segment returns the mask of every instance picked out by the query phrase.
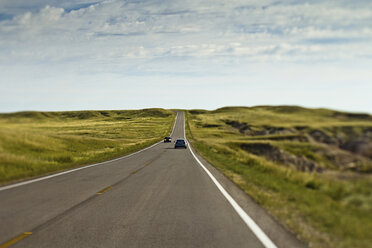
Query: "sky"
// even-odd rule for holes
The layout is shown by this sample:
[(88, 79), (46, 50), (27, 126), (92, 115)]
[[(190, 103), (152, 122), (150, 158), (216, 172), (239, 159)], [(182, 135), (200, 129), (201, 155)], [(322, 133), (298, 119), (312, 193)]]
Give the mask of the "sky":
[(196, 108), (211, 109), (227, 106), (281, 105), (298, 105), (308, 107), (324, 107), (340, 110), (372, 113), (372, 1), (368, 0), (283, 0), (52, 0), (0, 0), (0, 112), (8, 112), (30, 110), (51, 111), (74, 110), (133, 109), (158, 107), (192, 109)]

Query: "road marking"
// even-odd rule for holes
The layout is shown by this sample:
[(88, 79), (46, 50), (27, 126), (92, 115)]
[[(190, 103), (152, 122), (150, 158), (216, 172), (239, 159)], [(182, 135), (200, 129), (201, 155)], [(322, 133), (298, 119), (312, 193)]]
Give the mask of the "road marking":
[[(5, 186), (1, 187), (0, 186), (0, 191), (2, 191), (13, 188), (29, 184), (36, 182), (41, 181), (55, 177), (71, 173), (77, 171), (85, 169), (92, 167), (109, 163), (120, 160), (125, 159), (132, 156), (142, 152), (162, 143), (164, 141), (160, 141), (156, 143), (139, 151), (132, 153), (122, 157), (94, 164), (81, 167), (74, 169), (69, 170), (55, 174), (30, 180)], [(172, 132), (173, 134), (175, 126), (178, 118), (178, 113), (177, 113)]]
[(137, 170), (132, 172), (131, 171), (131, 175), (133, 175), (137, 173), (139, 171)]
[(176, 123), (178, 118), (178, 114), (180, 113), (177, 112), (176, 116), (172, 130), (171, 134), (169, 135), (172, 136), (175, 129)]
[(6, 248), (16, 243), (32, 234), (32, 232), (26, 232), (16, 237), (1, 245), (0, 244), (0, 248)]
[[(278, 248), (254, 221), (239, 205), (232, 197), (222, 186), (212, 174), (201, 162), (196, 156), (189, 145), (189, 149), (194, 158), (207, 174), (211, 179), (223, 195), (242, 219), (256, 236), (266, 248)], [(186, 140), (185, 125), (185, 117), (184, 119), (184, 136)]]
[(111, 189), (112, 189), (112, 186), (108, 186), (110, 187), (107, 187), (104, 189), (96, 193), (98, 194), (102, 194)]
[(184, 113), (184, 115), (183, 129), (184, 133), (184, 138), (187, 142), (186, 135), (186, 123), (185, 125), (186, 118)]

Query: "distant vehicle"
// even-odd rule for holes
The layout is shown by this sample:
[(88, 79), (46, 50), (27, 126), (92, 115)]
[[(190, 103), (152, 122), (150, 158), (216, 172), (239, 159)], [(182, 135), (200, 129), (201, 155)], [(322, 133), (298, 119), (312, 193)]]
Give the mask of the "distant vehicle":
[(171, 137), (165, 137), (164, 139), (164, 143), (171, 142)]
[(185, 149), (187, 148), (186, 143), (187, 142), (183, 139), (177, 139), (175, 142), (175, 149), (180, 148), (185, 148)]

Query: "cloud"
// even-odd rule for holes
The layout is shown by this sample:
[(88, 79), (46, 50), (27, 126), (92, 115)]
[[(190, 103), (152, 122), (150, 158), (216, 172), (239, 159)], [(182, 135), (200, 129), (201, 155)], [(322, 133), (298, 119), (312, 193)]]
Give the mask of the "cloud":
[[(301, 64), (310, 68), (317, 64), (328, 65), (337, 65), (340, 81), (349, 65), (371, 64), (372, 56), (372, 2), (364, 0), (349, 1), (345, 0), (316, 0), (312, 1), (298, 0), (275, 1), (271, 0), (252, 0), (248, 2), (241, 0), (151, 0), (36, 0), (32, 1), (16, 0), (1, 0), (0, 5), (0, 78), (7, 78), (14, 84), (40, 80), (53, 81), (57, 76), (59, 84), (68, 81), (85, 82), (85, 75), (117, 75), (125, 78), (129, 76), (141, 77), (160, 76), (202, 78), (207, 80), (209, 74), (221, 77), (237, 77), (242, 78), (257, 74), (263, 75), (262, 70), (256, 71), (256, 65), (266, 65), (267, 71), (279, 65), (293, 66)], [(23, 71), (24, 76), (16, 73)]]
[(13, 19), (13, 21), (16, 25), (27, 26), (27, 28), (33, 28), (33, 29), (38, 27), (47, 25), (50, 26), (60, 20), (60, 19), (64, 13), (64, 9), (62, 8), (57, 8), (48, 5), (43, 8), (43, 10), (42, 8), (38, 14), (33, 14), (30, 12), (26, 12), (25, 14), (17, 16)]
[(82, 3), (70, 6), (64, 9), (68, 13), (72, 11), (79, 11), (77, 10), (88, 8), (95, 5), (99, 3), (100, 2), (91, 2), (87, 3)]
[[(21, 60), (23, 56), (28, 57), (30, 50), (40, 50), (43, 60), (48, 57), (52, 60), (68, 59), (63, 56), (109, 59), (107, 54), (115, 54), (113, 59), (117, 60), (120, 56), (125, 60), (133, 57), (138, 46), (143, 47), (149, 60), (155, 57), (164, 56), (207, 57), (214, 59), (219, 56), (244, 58), (248, 61), (279, 60), (294, 61), (308, 59), (312, 61), (319, 59), (324, 60), (323, 52), (327, 53), (327, 58), (334, 59), (342, 58), (341, 53), (355, 54), (357, 58), (360, 53), (355, 53), (353, 44), (359, 44), (364, 52), (368, 54), (372, 52), (368, 43), (371, 39), (372, 8), (365, 8), (372, 5), (367, 2), (357, 1), (351, 8), (335, 1), (316, 1), (311, 4), (299, 1), (276, 2), (272, 1), (251, 1), (250, 5), (242, 4), (242, 1), (149, 1), (127, 1), (109, 0), (111, 1), (82, 2), (74, 4), (70, 1), (55, 2), (51, 1), (38, 1), (39, 5), (44, 2), (55, 3), (57, 7), (50, 5), (43, 6), (38, 12), (27, 11), (10, 19), (4, 17), (0, 24), (0, 34), (10, 38), (1, 40), (2, 47), (8, 46), (14, 56)], [(9, 44), (18, 41), (26, 48), (17, 50)], [(67, 51), (56, 56), (52, 49), (62, 49)], [(238, 42), (240, 46), (231, 46), (233, 42)], [(49, 47), (43, 49), (46, 42)], [(138, 57), (143, 58), (143, 53)], [(35, 55), (35, 60), (40, 59)], [(102, 41), (106, 42), (104, 47)]]

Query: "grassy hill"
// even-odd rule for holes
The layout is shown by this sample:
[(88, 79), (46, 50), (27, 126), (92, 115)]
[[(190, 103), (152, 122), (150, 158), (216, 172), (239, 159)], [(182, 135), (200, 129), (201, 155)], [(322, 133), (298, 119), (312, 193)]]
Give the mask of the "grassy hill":
[(0, 114), (0, 183), (7, 183), (13, 181), (42, 175), (112, 158), (121, 156), (138, 150), (158, 141), (171, 131), (175, 115), (174, 111), (159, 109), (144, 109), (142, 110), (114, 111), (81, 111), (59, 112), (23, 112), (4, 114)]
[(198, 110), (187, 111), (187, 134), (196, 150), (215, 166), (221, 170), (289, 229), (296, 233), (313, 247), (371, 247), (372, 239), (370, 232), (372, 225), (372, 118), (369, 114), (347, 113), (325, 109), (310, 109), (294, 106), (259, 106), (255, 107), (225, 107), (214, 111)]

